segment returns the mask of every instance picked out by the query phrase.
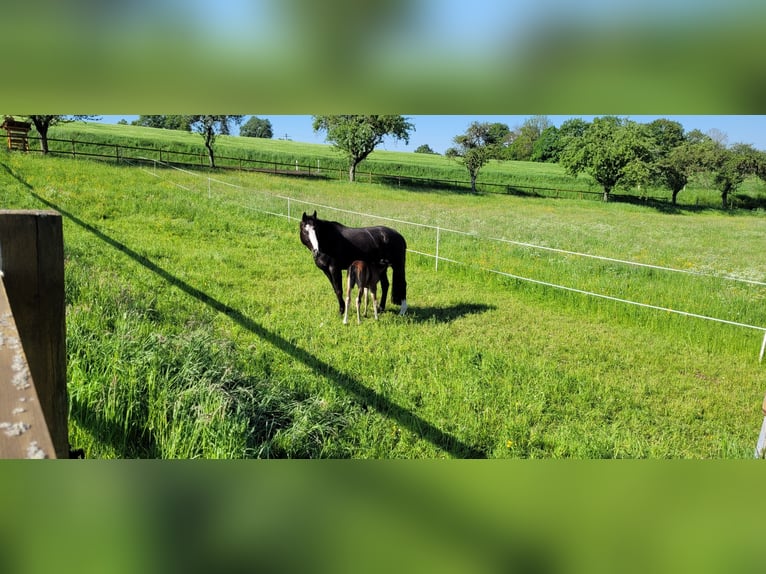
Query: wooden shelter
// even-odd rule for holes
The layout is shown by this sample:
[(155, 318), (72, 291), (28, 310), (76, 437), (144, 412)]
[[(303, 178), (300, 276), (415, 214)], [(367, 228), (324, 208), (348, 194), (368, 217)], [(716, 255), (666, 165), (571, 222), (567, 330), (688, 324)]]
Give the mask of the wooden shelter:
[(9, 150), (14, 150), (29, 151), (27, 135), (31, 128), (31, 122), (25, 122), (16, 120), (10, 116), (5, 116), (4, 121), (0, 127), (0, 129), (5, 129), (7, 133), (7, 144)]

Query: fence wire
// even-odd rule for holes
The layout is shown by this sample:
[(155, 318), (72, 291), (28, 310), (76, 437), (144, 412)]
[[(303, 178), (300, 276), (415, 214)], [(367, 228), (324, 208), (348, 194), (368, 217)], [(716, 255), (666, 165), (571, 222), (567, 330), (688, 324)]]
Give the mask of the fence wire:
[(476, 233), (356, 211), (249, 188), (181, 168), (167, 163), (145, 158), (137, 159), (154, 164), (154, 172), (142, 167), (146, 173), (189, 191), (196, 191), (158, 174), (157, 166), (176, 171), (207, 182), (208, 197), (212, 200), (212, 183), (250, 193), (249, 199), (254, 200), (276, 201), (285, 208), (279, 211), (274, 207), (247, 205), (238, 201), (226, 200), (230, 205), (294, 221), (300, 219), (293, 214), (293, 208), (298, 205), (340, 213), (365, 221), (371, 220), (410, 226), (417, 229), (433, 231), (435, 236), (434, 253), (408, 248), (408, 252), (435, 260), (435, 270), (438, 271), (439, 261), (474, 268), (481, 271), (551, 288), (624, 304), (763, 332), (764, 336), (759, 356), (761, 362), (766, 351), (766, 327), (645, 303), (522, 276), (446, 257), (440, 253), (441, 234), (446, 233), (469, 237), (482, 241), (498, 242), (536, 250), (540, 250), (612, 263), (736, 282), (759, 286), (766, 286), (766, 282), (645, 263), (562, 249), (502, 238), (483, 236)]

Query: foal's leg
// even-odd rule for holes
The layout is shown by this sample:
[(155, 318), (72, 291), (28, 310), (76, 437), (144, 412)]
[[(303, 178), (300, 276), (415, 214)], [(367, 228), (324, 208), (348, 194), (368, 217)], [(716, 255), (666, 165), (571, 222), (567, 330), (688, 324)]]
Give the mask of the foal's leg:
[(376, 298), (377, 286), (378, 285), (373, 285), (370, 289), (372, 297), (374, 316), (375, 320), (378, 320), (378, 307)]
[(343, 324), (348, 324), (348, 309), (350, 302), (351, 294), (353, 287), (353, 274), (349, 271), (347, 281), (347, 287), (346, 292), (345, 305), (343, 313)]
[(358, 287), (358, 291), (356, 299), (357, 324), (361, 324), (360, 313), (360, 306), (361, 300), (363, 293), (366, 289), (362, 287), (363, 283), (359, 283)]

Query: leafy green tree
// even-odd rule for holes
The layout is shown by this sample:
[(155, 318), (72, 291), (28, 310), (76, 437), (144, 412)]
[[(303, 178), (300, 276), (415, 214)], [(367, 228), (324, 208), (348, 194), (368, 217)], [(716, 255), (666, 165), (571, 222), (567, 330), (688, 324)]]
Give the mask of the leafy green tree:
[(581, 118), (574, 117), (567, 120), (562, 123), (559, 129), (560, 138), (565, 138), (580, 137), (584, 135), (590, 125), (590, 124)]
[(194, 115), (189, 117), (191, 128), (202, 136), (209, 155), (210, 167), (215, 169), (214, 143), (218, 135), (230, 135), (230, 123), (240, 124), (242, 120), (243, 115)]
[(646, 124), (645, 129), (650, 139), (650, 150), (652, 182), (670, 188), (672, 195), (672, 204), (676, 206), (678, 194), (686, 185), (697, 164), (697, 147), (693, 144), (687, 142), (682, 125), (678, 122), (662, 118)]
[(560, 153), (559, 145), (560, 137), (560, 130), (552, 125), (544, 130), (534, 144), (530, 160), (538, 162), (558, 162)]
[(523, 161), (527, 161), (531, 159), (534, 151), (535, 145), (545, 130), (552, 125), (547, 117), (538, 115), (527, 119), (523, 123), (514, 133), (512, 140), (508, 146), (507, 151), (507, 159)]
[(247, 137), (264, 138), (269, 139), (273, 138), (273, 130), (271, 122), (267, 119), (259, 118), (255, 116), (251, 116), (249, 120), (240, 128), (240, 136)]
[(414, 125), (407, 121), (403, 116), (397, 115), (318, 115), (313, 117), (313, 128), (315, 132), (325, 131), (326, 135), (326, 140), (333, 143), (335, 147), (345, 155), (349, 162), (349, 180), (354, 182), (357, 167), (383, 140), (386, 135), (408, 143), (410, 132), (414, 130)]
[(488, 122), (473, 122), (467, 129), (465, 133), (454, 137), (453, 141), (457, 147), (449, 148), (445, 154), (449, 157), (454, 158), (462, 163), (469, 173), (472, 191), (476, 193), (476, 182), (479, 171), (492, 159), (497, 157), (498, 151), (496, 136)]
[(612, 190), (618, 185), (633, 185), (647, 181), (650, 174), (650, 139), (642, 125), (630, 120), (613, 116), (606, 116), (594, 119), (581, 136), (569, 136), (559, 161), (571, 175), (576, 175), (584, 171), (589, 174), (603, 187), (603, 201), (608, 201)]
[(728, 147), (718, 142), (713, 142), (712, 151), (709, 155), (708, 166), (713, 175), (715, 185), (721, 193), (722, 205), (723, 209), (728, 209), (730, 205), (729, 196), (735, 192), (748, 175), (757, 174), (762, 155), (750, 145), (739, 143)]
[(556, 162), (560, 162), (561, 155), (568, 144), (573, 138), (582, 137), (590, 124), (581, 118), (570, 118), (562, 123), (558, 130), (554, 127), (548, 128), (546, 138), (550, 147), (548, 154), (550, 161)]
[(165, 129), (169, 129), (183, 131), (191, 131), (190, 125), (192, 116), (184, 115), (140, 115), (138, 119), (133, 121), (132, 125)]
[(514, 136), (507, 124), (499, 122), (487, 123), (486, 134), (486, 144), (493, 159), (506, 159), (508, 147)]
[(417, 147), (414, 151), (414, 153), (434, 154), (439, 155), (427, 144), (423, 144)]
[(59, 123), (83, 120), (97, 119), (99, 116), (89, 115), (27, 115), (29, 119), (33, 124), (40, 137), (42, 153), (45, 154), (49, 152), (48, 137), (49, 128)]
[(673, 205), (677, 205), (677, 196), (685, 187), (691, 177), (695, 174), (708, 170), (712, 160), (715, 145), (712, 139), (698, 130), (694, 130), (684, 134), (680, 124), (673, 122), (662, 124), (654, 123), (648, 125), (648, 133), (652, 136), (653, 176), (654, 182), (670, 189), (672, 196), (671, 201)]
[(762, 151), (758, 151), (755, 163), (755, 173), (761, 180), (766, 181), (766, 152)]
[(671, 150), (685, 142), (685, 136), (683, 126), (678, 122), (662, 118), (646, 124), (646, 130), (649, 136), (652, 140), (651, 144), (653, 156), (660, 157), (668, 154)]
[(655, 177), (656, 181), (671, 190), (671, 203), (676, 206), (678, 194), (686, 187), (691, 175), (696, 171), (699, 164), (699, 150), (697, 144), (684, 143), (670, 150), (668, 154), (658, 159), (654, 165)]

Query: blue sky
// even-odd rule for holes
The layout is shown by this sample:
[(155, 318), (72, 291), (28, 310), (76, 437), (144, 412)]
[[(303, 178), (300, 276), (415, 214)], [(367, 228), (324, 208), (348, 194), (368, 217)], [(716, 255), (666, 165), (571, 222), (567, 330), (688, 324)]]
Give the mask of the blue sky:
[[(464, 132), (472, 121), (502, 122), (513, 129), (523, 123), (530, 115), (404, 115), (416, 126), (408, 144), (392, 140), (384, 142), (380, 149), (396, 151), (412, 151), (422, 144), (427, 144), (438, 153), (442, 153), (451, 146), (453, 137)], [(705, 133), (712, 129), (718, 130), (727, 136), (727, 144), (742, 143), (751, 144), (758, 149), (766, 150), (766, 116), (757, 115), (628, 115), (629, 118), (642, 123), (646, 123), (658, 118), (665, 118), (680, 122), (686, 131), (698, 129)], [(258, 115), (271, 121), (275, 139), (287, 137), (294, 141), (325, 144), (324, 134), (313, 133), (311, 115)], [(569, 118), (579, 117), (589, 121), (595, 116), (579, 115), (548, 115), (549, 120), (557, 127)], [(115, 123), (123, 118), (130, 122), (139, 116), (134, 115), (101, 116), (101, 121), (108, 123)]]

